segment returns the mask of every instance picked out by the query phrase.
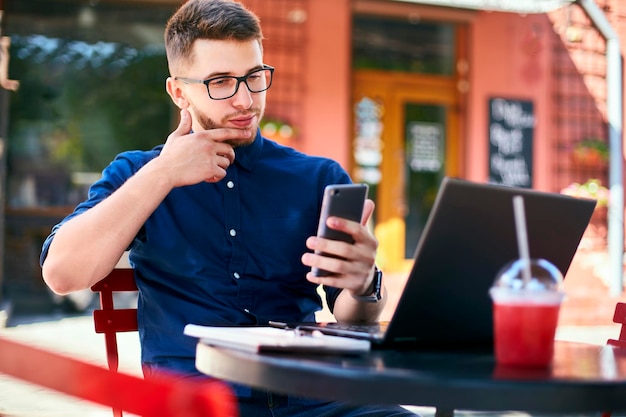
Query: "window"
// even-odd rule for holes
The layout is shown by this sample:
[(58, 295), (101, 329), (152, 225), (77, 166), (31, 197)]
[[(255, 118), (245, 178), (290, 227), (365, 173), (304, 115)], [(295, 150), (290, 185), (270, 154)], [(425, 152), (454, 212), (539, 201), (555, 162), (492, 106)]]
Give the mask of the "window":
[(353, 22), (353, 68), (358, 69), (374, 69), (428, 74), (453, 75), (456, 49), (455, 34), (455, 28), (453, 24), (428, 22), (422, 21), (413, 22), (405, 20), (367, 16), (355, 16)]
[(129, 149), (149, 149), (165, 140), (170, 130), (171, 106), (163, 85), (168, 74), (163, 39), (164, 26), (175, 6), (148, 6), (99, 2), (81, 3), (64, 1), (31, 0), (7, 3), (5, 34), (11, 37), (11, 55), (9, 77), (20, 81), (19, 91), (10, 94), (8, 142), (7, 201), (11, 208), (30, 207), (73, 206), (85, 198), (85, 190), (117, 153)]

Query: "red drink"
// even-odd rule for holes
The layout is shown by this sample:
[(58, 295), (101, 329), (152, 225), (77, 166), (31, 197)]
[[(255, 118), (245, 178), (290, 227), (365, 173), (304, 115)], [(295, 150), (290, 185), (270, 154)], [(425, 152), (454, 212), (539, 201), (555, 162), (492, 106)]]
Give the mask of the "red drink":
[(554, 349), (554, 338), (559, 314), (560, 302), (552, 304), (515, 302), (508, 299), (507, 304), (494, 302), (494, 331), (496, 360), (499, 364), (535, 367), (545, 367), (551, 363)]

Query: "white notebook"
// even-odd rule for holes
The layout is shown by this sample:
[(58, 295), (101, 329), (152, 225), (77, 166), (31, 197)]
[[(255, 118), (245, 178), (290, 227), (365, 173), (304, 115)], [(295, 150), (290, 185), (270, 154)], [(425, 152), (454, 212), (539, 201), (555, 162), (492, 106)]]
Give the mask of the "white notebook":
[(198, 338), (205, 344), (253, 352), (292, 352), (334, 354), (356, 354), (368, 352), (371, 346), (369, 341), (326, 335), (319, 332), (302, 332), (297, 330), (283, 329), (268, 327), (218, 327), (189, 324), (184, 327), (184, 334)]

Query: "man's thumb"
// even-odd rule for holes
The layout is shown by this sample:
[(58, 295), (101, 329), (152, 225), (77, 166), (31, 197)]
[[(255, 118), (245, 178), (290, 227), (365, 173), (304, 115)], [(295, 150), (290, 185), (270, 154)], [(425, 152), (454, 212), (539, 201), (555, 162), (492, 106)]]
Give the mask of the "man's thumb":
[(180, 121), (178, 126), (176, 130), (176, 133), (181, 135), (189, 133), (191, 130), (191, 116), (188, 110), (186, 109), (181, 109), (180, 114)]

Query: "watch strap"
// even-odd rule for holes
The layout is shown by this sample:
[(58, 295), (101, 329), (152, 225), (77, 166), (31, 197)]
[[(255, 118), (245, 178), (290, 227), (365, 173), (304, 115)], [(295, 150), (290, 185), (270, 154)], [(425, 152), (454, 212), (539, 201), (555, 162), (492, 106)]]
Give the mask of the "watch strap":
[(374, 275), (371, 286), (371, 293), (368, 295), (361, 295), (357, 296), (355, 295), (351, 295), (358, 301), (374, 303), (379, 302), (382, 298), (382, 279), (383, 273), (376, 266), (375, 270)]

